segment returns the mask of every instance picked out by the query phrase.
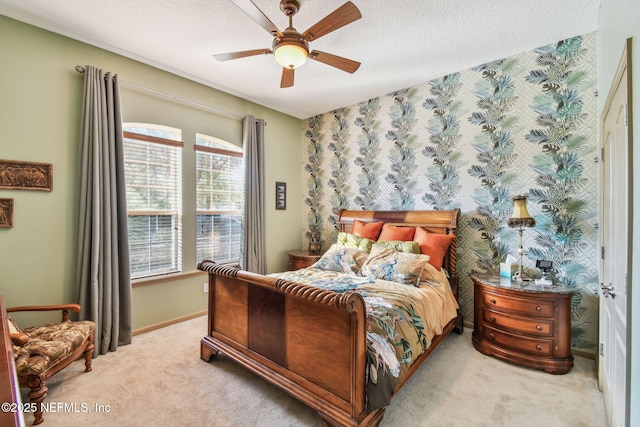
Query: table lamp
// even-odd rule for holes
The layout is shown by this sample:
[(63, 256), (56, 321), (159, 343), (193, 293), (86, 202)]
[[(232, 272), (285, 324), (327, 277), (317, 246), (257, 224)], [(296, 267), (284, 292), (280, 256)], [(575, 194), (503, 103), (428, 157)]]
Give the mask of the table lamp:
[(512, 215), (508, 220), (508, 226), (511, 228), (518, 228), (520, 243), (518, 251), (520, 259), (519, 268), (518, 272), (514, 275), (514, 279), (518, 281), (523, 281), (523, 227), (534, 227), (536, 223), (534, 218), (529, 215), (526, 205), (527, 196), (518, 195), (518, 196), (513, 197), (514, 206)]

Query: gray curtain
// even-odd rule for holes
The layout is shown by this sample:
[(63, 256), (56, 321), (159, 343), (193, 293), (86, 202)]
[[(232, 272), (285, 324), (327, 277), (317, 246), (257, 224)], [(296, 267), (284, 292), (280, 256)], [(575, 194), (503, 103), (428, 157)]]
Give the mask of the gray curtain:
[(77, 290), (78, 302), (83, 307), (79, 318), (93, 320), (96, 324), (94, 356), (116, 350), (117, 346), (130, 343), (132, 338), (131, 291), (123, 149), (123, 141), (118, 79), (116, 75), (88, 66), (85, 71), (84, 94), (81, 129), (81, 165), (78, 224)]
[(265, 121), (247, 115), (243, 120), (243, 156), (245, 164), (245, 208), (243, 234), (242, 269), (259, 274), (266, 274), (265, 211), (265, 197), (264, 190), (265, 186), (264, 155), (264, 133)]

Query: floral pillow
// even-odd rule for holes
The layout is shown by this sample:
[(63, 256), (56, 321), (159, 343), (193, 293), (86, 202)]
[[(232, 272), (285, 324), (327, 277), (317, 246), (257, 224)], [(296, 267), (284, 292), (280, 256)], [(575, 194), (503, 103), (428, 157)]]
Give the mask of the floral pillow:
[(379, 279), (386, 280), (413, 286), (418, 286), (424, 266), (429, 262), (429, 255), (424, 255), (399, 252), (378, 245), (374, 245), (370, 254), (361, 269), (360, 275), (373, 279)]
[(360, 271), (363, 264), (368, 257), (368, 253), (351, 247), (342, 246), (335, 244), (311, 267), (332, 271), (351, 274), (358, 274)]
[(365, 252), (369, 253), (374, 242), (373, 240), (363, 237), (343, 232), (339, 232), (337, 240), (337, 244), (342, 246), (355, 248)]

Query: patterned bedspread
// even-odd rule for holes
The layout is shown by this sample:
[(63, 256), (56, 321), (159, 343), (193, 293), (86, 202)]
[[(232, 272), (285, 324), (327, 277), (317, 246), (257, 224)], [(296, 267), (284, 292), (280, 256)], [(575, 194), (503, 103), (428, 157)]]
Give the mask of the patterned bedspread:
[(444, 275), (433, 274), (431, 278), (422, 281), (418, 287), (377, 279), (373, 279), (352, 274), (320, 269), (312, 266), (301, 270), (278, 273), (270, 275), (278, 278), (340, 293), (348, 291), (359, 293), (365, 301), (367, 314), (368, 379), (367, 384), (368, 409), (374, 409), (388, 404), (398, 382), (418, 356), (429, 346), (433, 336), (442, 333), (443, 328), (456, 314), (457, 304)]

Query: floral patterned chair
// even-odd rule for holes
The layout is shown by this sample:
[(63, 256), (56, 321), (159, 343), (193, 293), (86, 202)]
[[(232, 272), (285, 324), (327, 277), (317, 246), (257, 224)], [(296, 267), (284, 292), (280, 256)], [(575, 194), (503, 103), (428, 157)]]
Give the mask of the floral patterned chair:
[(91, 371), (92, 354), (94, 349), (95, 322), (89, 321), (70, 321), (68, 315), (69, 311), (76, 313), (80, 311), (80, 304), (66, 304), (53, 306), (28, 306), (7, 308), (7, 313), (22, 311), (41, 311), (62, 310), (62, 322), (40, 326), (21, 329), (9, 317), (9, 325), (15, 358), (16, 371), (20, 387), (29, 387), (30, 391), (28, 395), (35, 408), (34, 413), (35, 419), (33, 425), (43, 423), (42, 403), (48, 392), (46, 381), (53, 375), (84, 355), (85, 363), (85, 372)]

